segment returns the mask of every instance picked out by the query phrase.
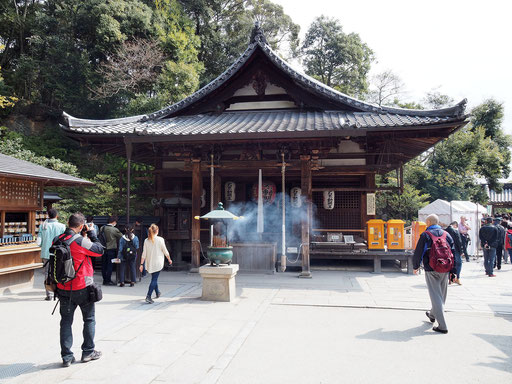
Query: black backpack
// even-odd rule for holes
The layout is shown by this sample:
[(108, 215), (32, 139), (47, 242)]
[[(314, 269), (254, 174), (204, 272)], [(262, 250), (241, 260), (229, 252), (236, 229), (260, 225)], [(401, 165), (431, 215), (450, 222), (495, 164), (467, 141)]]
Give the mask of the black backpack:
[(133, 239), (127, 241), (123, 248), (122, 254), (125, 261), (133, 261), (136, 256), (136, 249), (134, 244)]
[(45, 285), (50, 287), (54, 286), (54, 293), (57, 284), (64, 284), (69, 282), (75, 278), (83, 263), (83, 261), (77, 270), (75, 270), (73, 258), (71, 254), (70, 246), (80, 235), (76, 234), (67, 240), (63, 239), (68, 235), (64, 234), (56, 238), (49, 250), (50, 254), (48, 272), (47, 279), (46, 277)]
[(107, 245), (107, 242), (104, 230), (105, 226), (102, 226), (100, 230), (99, 229), (98, 239), (101, 244), (105, 249)]

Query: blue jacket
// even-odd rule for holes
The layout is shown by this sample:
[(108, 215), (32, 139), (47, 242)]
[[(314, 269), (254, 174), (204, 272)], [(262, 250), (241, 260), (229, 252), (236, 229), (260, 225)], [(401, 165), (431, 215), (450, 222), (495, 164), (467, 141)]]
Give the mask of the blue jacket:
[[(123, 260), (123, 252), (122, 252), (128, 241), (129, 241), (125, 234), (123, 235), (120, 240), (119, 244), (118, 255), (117, 257), (122, 260)], [(134, 245), (137, 251), (139, 248), (139, 242), (138, 237), (134, 235), (133, 239), (132, 240)]]
[(48, 219), (40, 226), (40, 230), (38, 236), (38, 241), (40, 242), (41, 252), (41, 259), (45, 260), (49, 260), (49, 248), (51, 247), (53, 240), (56, 236), (60, 235), (65, 232), (66, 227), (63, 223), (59, 223), (57, 219)]
[[(421, 234), (417, 244), (415, 250), (413, 258), (413, 268), (418, 269), (422, 261), (424, 266), (425, 271), (433, 271), (429, 264), (429, 252), (432, 244), (432, 240), (426, 232), (429, 232), (435, 236), (442, 236), (443, 232), (446, 232), (438, 225), (432, 225), (426, 229), (426, 231)], [(453, 253), (454, 251), (454, 242), (452, 238), (447, 232), (446, 239)]]

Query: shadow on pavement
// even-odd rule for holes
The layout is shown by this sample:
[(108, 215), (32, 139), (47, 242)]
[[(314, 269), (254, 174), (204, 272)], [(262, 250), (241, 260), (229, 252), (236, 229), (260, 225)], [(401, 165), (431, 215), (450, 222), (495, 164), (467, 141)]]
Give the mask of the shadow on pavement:
[(429, 336), (437, 333), (431, 332), (425, 332), (432, 329), (432, 324), (429, 322), (425, 322), (421, 325), (416, 327), (401, 331), (398, 330), (394, 331), (383, 331), (383, 328), (379, 328), (368, 332), (365, 334), (355, 336), (359, 339), (366, 339), (382, 341), (404, 342), (411, 341), (414, 337), (423, 336)]
[(481, 362), (476, 364), (476, 365), (489, 367), (507, 372), (512, 372), (512, 336), (497, 335), (483, 334), (475, 334), (475, 336), (479, 337), (495, 347), (501, 351), (505, 356), (489, 356), (489, 359), (495, 360), (491, 362)]
[(0, 381), (7, 379), (11, 379), (25, 374), (34, 372), (38, 371), (54, 369), (62, 369), (62, 362), (56, 362), (54, 363), (50, 363), (38, 365), (31, 363), (17, 363), (4, 365), (0, 364)]

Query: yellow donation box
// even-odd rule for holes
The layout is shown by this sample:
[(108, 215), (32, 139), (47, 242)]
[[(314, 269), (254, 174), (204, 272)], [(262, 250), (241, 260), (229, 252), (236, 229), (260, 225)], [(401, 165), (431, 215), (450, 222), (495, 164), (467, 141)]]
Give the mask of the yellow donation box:
[(368, 230), (368, 249), (373, 250), (384, 250), (384, 227), (385, 221), (378, 219), (372, 219), (367, 222)]
[(426, 230), (426, 223), (419, 221), (414, 221), (412, 224), (412, 235), (413, 237), (412, 242), (413, 248), (414, 250), (419, 240), (420, 235)]
[(387, 245), (388, 251), (403, 251), (405, 247), (404, 246), (404, 228), (405, 222), (402, 220), (389, 220), (387, 223)]

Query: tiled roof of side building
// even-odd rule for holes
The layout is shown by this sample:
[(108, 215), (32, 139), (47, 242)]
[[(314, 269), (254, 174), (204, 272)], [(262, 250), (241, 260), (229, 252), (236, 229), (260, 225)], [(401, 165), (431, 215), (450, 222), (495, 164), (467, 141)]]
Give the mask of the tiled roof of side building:
[(0, 176), (12, 178), (27, 178), (37, 180), (43, 180), (48, 185), (60, 186), (71, 185), (94, 185), (92, 182), (49, 169), (39, 165), (2, 154), (0, 154)]

